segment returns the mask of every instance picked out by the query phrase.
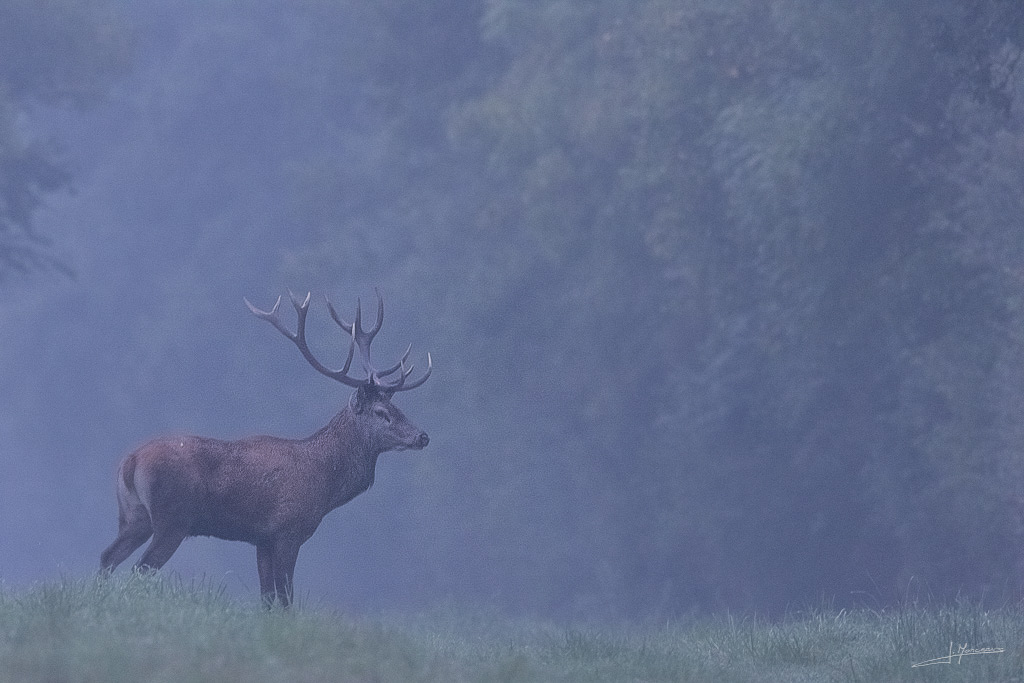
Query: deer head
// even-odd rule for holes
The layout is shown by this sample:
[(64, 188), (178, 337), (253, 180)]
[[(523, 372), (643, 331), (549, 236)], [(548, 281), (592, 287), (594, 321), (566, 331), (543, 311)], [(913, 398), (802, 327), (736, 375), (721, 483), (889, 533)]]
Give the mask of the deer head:
[[(407, 382), (415, 367), (405, 365), (411, 350), (411, 344), (396, 364), (384, 370), (376, 369), (370, 359), (370, 345), (383, 324), (384, 306), (379, 291), (375, 289), (378, 304), (376, 320), (370, 331), (362, 327), (361, 303), (358, 299), (354, 323), (349, 323), (341, 318), (330, 301), (325, 298), (331, 317), (350, 339), (346, 361), (340, 370), (331, 370), (314, 356), (306, 343), (305, 324), (311, 297), (310, 293), (300, 302), (289, 290), (289, 296), (297, 315), (297, 330), (293, 334), (280, 320), (278, 313), (281, 301), (280, 295), (270, 311), (264, 311), (253, 306), (246, 298), (245, 303), (254, 315), (269, 322), (295, 344), (309, 364), (320, 373), (356, 390), (350, 398), (349, 406), (355, 414), (371, 414), (387, 424), (396, 425), (395, 429), (380, 431), (382, 451), (425, 447), (429, 440), (424, 432), (412, 433), (415, 429), (390, 399), (395, 393), (418, 388), (429, 378), (432, 368), (432, 357), (427, 353), (428, 366), (423, 376), (412, 382)], [(366, 377), (361, 379), (348, 375), (357, 348)], [(397, 373), (397, 379), (389, 382), (386, 378)]]

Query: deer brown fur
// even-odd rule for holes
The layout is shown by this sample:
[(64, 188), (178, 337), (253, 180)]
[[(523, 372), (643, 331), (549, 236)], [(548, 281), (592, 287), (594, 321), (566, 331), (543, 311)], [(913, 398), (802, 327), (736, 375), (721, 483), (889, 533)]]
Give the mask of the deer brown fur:
[[(268, 606), (276, 600), (287, 607), (293, 596), (293, 573), (300, 546), (312, 535), (326, 514), (371, 487), (377, 459), (382, 452), (426, 447), (429, 436), (411, 423), (391, 401), (393, 393), (418, 387), (430, 376), (431, 363), (425, 375), (411, 384), (404, 383), (413, 369), (405, 367), (408, 350), (396, 366), (379, 373), (369, 362), (369, 345), (383, 322), (383, 303), (378, 294), (378, 320), (370, 332), (363, 331), (359, 307), (354, 325), (343, 322), (328, 303), (331, 315), (352, 339), (344, 369), (331, 372), (312, 356), (305, 341), (305, 319), (310, 296), (301, 303), (292, 297), (299, 321), (296, 334), (290, 333), (277, 318), (278, 302), (270, 312), (261, 311), (246, 302), (254, 314), (268, 321), (294, 342), (315, 370), (356, 389), (347, 405), (324, 427), (306, 439), (294, 440), (260, 435), (234, 441), (192, 436), (158, 438), (145, 444), (122, 460), (117, 473), (119, 536), (101, 555), (102, 570), (111, 571), (152, 537), (136, 567), (158, 569), (165, 564), (185, 538), (200, 535), (247, 542), (255, 546), (261, 594)], [(348, 375), (354, 349), (358, 347), (367, 377), (359, 380)], [(382, 378), (397, 373), (398, 379), (390, 383)]]

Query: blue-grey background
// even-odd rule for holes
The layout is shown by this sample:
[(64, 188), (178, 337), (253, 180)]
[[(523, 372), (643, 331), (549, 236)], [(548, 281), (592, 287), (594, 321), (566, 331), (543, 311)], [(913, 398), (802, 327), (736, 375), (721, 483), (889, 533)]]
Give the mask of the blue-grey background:
[[(0, 580), (9, 587), (93, 572), (117, 525), (113, 478), (118, 459), (151, 436), (182, 431), (229, 439), (260, 432), (301, 438), (324, 425), (350, 392), (315, 373), (276, 331), (247, 313), (242, 297), (266, 308), (286, 289), (315, 292), (309, 335), (318, 354), (338, 361), (347, 347), (322, 304), (325, 293), (348, 315), (379, 286), (388, 308), (375, 357), (396, 358), (409, 342), (420, 368), (431, 351), (435, 376), (395, 402), (432, 437), (426, 451), (382, 456), (373, 489), (331, 514), (301, 552), (295, 580), (302, 600), (358, 613), (469, 605), (557, 618), (662, 619), (698, 609), (778, 614), (810, 604), (887, 604), (909, 597), (1007, 599), (1019, 594), (1024, 388), (1024, 14), (1016, 1), (620, 0), (126, 1), (2, 0), (0, 6)], [(255, 550), (245, 545), (195, 538), (185, 543), (165, 569), (256, 600)]]

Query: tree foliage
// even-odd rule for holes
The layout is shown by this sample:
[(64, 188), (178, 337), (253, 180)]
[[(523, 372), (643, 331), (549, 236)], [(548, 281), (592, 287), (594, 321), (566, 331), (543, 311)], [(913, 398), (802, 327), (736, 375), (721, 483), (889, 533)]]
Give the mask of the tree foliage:
[(109, 7), (79, 0), (12, 0), (0, 4), (0, 278), (11, 272), (54, 266), (67, 269), (48, 248), (47, 240), (34, 228), (33, 215), (50, 193), (69, 188), (72, 177), (53, 143), (34, 134), (33, 117), (44, 113), (47, 108), (70, 106), (81, 107), (95, 102), (109, 86), (112, 79), (127, 69), (129, 44), (125, 28)]
[[(125, 224), (147, 226), (122, 238), (138, 270), (111, 268), (106, 286), (145, 310), (101, 386), (109, 415), (131, 412), (140, 430), (186, 414), (196, 429), (216, 429), (234, 401), (216, 413), (194, 395), (197, 385), (231, 397), (250, 391), (257, 345), (236, 340), (214, 296), (254, 296), (281, 283), (335, 294), (383, 289), (392, 319), (416, 332), (416, 347), (432, 350), (436, 371), (412, 410), (439, 452), (409, 463), (400, 504), (353, 536), (387, 530), (416, 562), (414, 585), (405, 558), (372, 577), (399, 592), (484, 600), (535, 612), (646, 615), (720, 608), (775, 612), (831, 596), (841, 603), (893, 599), (918, 582), (934, 595), (1000, 596), (1018, 588), (1024, 353), (1024, 161), (1024, 18), (1011, 0), (823, 3), (806, 0), (496, 0), (441, 3), (306, 0), (288, 4), (232, 0), (179, 16), (135, 86), (132, 146), (108, 157), (107, 198)], [(44, 23), (52, 36), (78, 11), (89, 17), (73, 66), (46, 54), (44, 41), (0, 43), (0, 49), (34, 54), (25, 82), (0, 70), (0, 154), (32, 170), (2, 197), (26, 219), (0, 232), (0, 244), (29, 244), (29, 219), (43, 192), (67, 186), (66, 169), (19, 126), (27, 107), (89, 101), (71, 83), (95, 93), (118, 68), (122, 40), (84, 4), (54, 2), (53, 18), (9, 2), (3, 11)], [(325, 396), (286, 389), (293, 364), (273, 388), (301, 415), (321, 415)], [(190, 345), (198, 329), (234, 354), (224, 368)], [(96, 440), (127, 437), (96, 420)], [(153, 284), (133, 287), (142, 270)]]
[[(517, 454), (518, 464), (493, 467), (498, 493), (550, 477), (571, 502), (559, 520), (594, 561), (583, 583), (622, 609), (683, 609), (697, 605), (779, 609), (824, 593), (851, 596), (866, 590), (887, 599), (917, 579), (939, 594), (1010, 588), (1017, 561), (1020, 435), (1014, 413), (1020, 394), (1019, 298), (1020, 166), (1020, 55), (1024, 26), (1011, 3), (862, 3), (841, 7), (810, 2), (528, 2), (493, 0), (479, 17), (480, 41), (497, 55), (500, 77), (466, 82), (451, 105), (435, 114), (447, 124), (448, 141), (426, 138), (427, 177), (411, 173), (405, 159), (382, 157), (387, 222), (405, 235), (433, 234), (419, 258), (430, 265), (442, 257), (468, 286), (465, 290), (430, 289), (445, 300), (460, 367), (491, 366), (495, 376), (481, 378), (495, 420), (508, 411), (530, 411), (520, 398), (560, 407), (557, 414), (530, 414), (539, 443)], [(340, 205), (324, 245), (335, 244), (354, 222), (379, 223), (380, 219)], [(515, 498), (474, 524), (497, 529), (519, 514)], [(429, 90), (404, 91), (411, 105), (428, 102)], [(556, 547), (537, 554), (558, 559)]]

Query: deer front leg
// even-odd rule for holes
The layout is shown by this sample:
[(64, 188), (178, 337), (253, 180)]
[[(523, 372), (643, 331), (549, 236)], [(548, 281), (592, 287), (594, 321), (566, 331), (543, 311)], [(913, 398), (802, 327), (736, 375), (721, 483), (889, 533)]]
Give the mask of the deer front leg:
[(272, 606), (275, 598), (273, 564), (273, 546), (270, 544), (261, 544), (256, 546), (257, 560), (257, 567), (259, 576), (261, 597), (264, 606), (268, 608)]
[(299, 549), (300, 543), (288, 540), (279, 540), (275, 545), (273, 555), (273, 572), (274, 590), (283, 607), (288, 607), (292, 600), (293, 594), (293, 575)]

